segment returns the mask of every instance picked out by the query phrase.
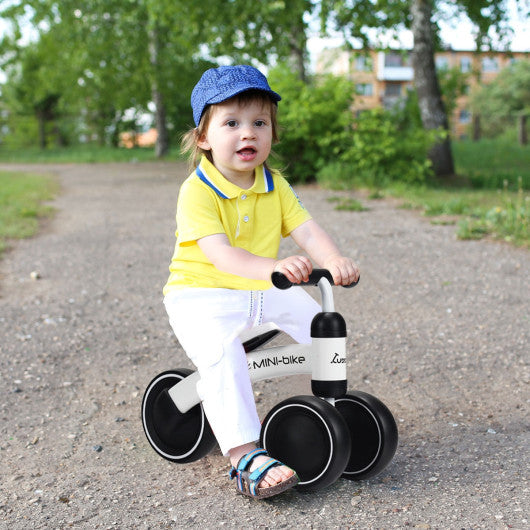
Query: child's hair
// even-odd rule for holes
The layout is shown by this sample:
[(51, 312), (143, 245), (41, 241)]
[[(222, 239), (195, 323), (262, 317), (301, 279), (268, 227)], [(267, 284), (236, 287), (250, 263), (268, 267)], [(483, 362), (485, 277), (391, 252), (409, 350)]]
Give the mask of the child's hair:
[[(206, 133), (212, 114), (213, 105), (208, 105), (205, 109), (200, 120), (198, 127), (191, 129), (182, 136), (181, 151), (188, 154), (189, 166), (191, 171), (196, 167), (202, 155), (204, 155), (213, 163), (211, 151), (204, 150), (197, 145), (200, 138)], [(236, 95), (229, 99), (236, 101), (239, 105), (244, 106), (249, 105), (255, 102), (261, 103), (264, 106), (270, 106), (272, 133), (272, 139), (273, 143), (277, 143), (279, 139), (278, 134), (277, 111), (277, 104), (265, 93), (259, 90), (249, 90)]]

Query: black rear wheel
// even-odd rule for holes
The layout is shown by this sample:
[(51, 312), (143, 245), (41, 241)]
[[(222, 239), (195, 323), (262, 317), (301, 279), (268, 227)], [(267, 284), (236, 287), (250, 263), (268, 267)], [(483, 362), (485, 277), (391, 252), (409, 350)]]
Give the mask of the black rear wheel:
[(181, 413), (177, 408), (168, 393), (169, 389), (193, 372), (187, 369), (179, 369), (163, 372), (153, 379), (145, 391), (142, 403), (142, 422), (145, 433), (150, 444), (157, 453), (164, 458), (173, 462), (182, 463), (192, 462), (201, 458), (210, 452), (217, 443), (200, 403), (185, 413)]
[(391, 461), (396, 451), (398, 440), (398, 433), (396, 424), (393, 416), (387, 407), (378, 399), (372, 395), (358, 391), (353, 391), (335, 400), (335, 407), (345, 420), (349, 430), (351, 445), (351, 451), (349, 460), (341, 477), (353, 480), (359, 480), (371, 477), (382, 471)]

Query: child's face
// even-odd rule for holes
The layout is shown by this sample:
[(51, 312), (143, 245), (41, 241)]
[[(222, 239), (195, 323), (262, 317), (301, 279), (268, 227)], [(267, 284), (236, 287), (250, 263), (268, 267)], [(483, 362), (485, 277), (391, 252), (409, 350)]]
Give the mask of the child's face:
[(265, 162), (271, 151), (272, 135), (271, 109), (269, 105), (258, 100), (242, 104), (235, 100), (229, 100), (213, 107), (212, 112), (206, 133), (200, 138), (198, 144), (200, 148), (211, 152), (214, 165), (227, 179), (237, 184), (249, 185), (249, 180), (253, 179), (254, 169)]

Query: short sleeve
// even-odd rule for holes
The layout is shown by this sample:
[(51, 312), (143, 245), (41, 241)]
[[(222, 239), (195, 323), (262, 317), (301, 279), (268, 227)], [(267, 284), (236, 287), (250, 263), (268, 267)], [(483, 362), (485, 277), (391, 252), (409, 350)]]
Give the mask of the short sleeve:
[(311, 216), (304, 206), (295, 192), (285, 178), (280, 176), (276, 181), (275, 184), (278, 188), (280, 196), (282, 212), (282, 236), (286, 237), (296, 228), (311, 218)]
[(191, 177), (185, 181), (181, 187), (178, 198), (176, 219), (177, 223), (177, 241), (179, 246), (186, 246), (194, 243), (199, 239), (206, 236), (221, 233), (225, 233), (216, 201), (209, 189), (202, 185), (198, 179)]

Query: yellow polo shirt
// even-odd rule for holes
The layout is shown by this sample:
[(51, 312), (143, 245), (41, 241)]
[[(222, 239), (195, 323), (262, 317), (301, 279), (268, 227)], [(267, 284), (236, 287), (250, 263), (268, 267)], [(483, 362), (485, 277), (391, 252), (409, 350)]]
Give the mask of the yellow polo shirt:
[(175, 289), (190, 287), (223, 288), (245, 290), (266, 290), (272, 285), (269, 281), (253, 280), (219, 271), (206, 257), (197, 243), (198, 238), (220, 233), (226, 234), (232, 246), (242, 248), (258, 256), (277, 258), (281, 237), (286, 237), (297, 227), (311, 218), (286, 180), (276, 171), (271, 172), (263, 166), (256, 167), (254, 185), (249, 189), (243, 189), (228, 181), (204, 156), (198, 167), (181, 186), (178, 199), (176, 219), (177, 225), (175, 250), (171, 261), (169, 278), (163, 290), (164, 295)]

